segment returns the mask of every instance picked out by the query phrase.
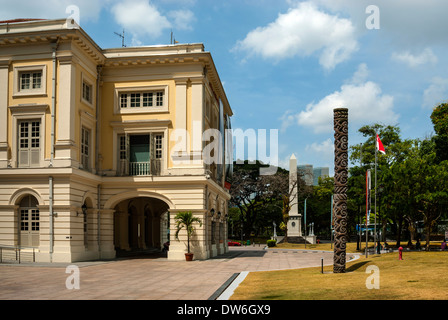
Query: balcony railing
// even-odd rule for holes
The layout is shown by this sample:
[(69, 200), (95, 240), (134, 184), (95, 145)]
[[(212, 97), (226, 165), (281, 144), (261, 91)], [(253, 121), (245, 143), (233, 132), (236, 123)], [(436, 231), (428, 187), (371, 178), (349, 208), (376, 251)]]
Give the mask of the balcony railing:
[(150, 162), (130, 162), (129, 165), (129, 175), (132, 176), (145, 176), (150, 175)]
[(129, 162), (126, 160), (120, 160), (117, 175), (122, 176), (143, 176), (156, 175), (160, 175), (161, 171), (161, 159), (154, 159), (147, 162)]

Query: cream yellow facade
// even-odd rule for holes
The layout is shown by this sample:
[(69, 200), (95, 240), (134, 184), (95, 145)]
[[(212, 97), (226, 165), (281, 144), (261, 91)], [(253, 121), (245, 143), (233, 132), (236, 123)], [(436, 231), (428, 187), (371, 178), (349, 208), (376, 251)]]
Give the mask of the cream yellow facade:
[[(219, 140), (227, 145), (225, 129), (230, 128), (231, 109), (211, 55), (202, 44), (194, 44), (102, 49), (78, 26), (64, 19), (0, 23), (0, 245), (34, 249), (36, 261), (67, 262), (113, 258), (124, 252), (160, 248), (170, 240), (168, 259), (183, 260), (187, 245), (185, 233), (180, 233), (179, 239), (174, 238), (176, 212), (191, 211), (202, 220), (202, 226), (197, 225), (191, 244), (195, 259), (205, 259), (227, 252), (227, 209), (230, 196), (225, 184), (229, 163), (204, 161), (204, 152), (213, 140), (203, 134), (210, 131), (223, 133)], [(220, 153), (218, 159), (229, 159)], [(216, 149), (211, 154), (216, 157)]]

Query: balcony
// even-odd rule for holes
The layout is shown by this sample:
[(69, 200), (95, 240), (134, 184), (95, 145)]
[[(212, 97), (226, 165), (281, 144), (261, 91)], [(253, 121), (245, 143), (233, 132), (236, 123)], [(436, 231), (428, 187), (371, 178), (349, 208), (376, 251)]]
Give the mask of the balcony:
[(161, 159), (154, 159), (144, 162), (130, 162), (126, 160), (119, 160), (119, 166), (117, 172), (117, 176), (157, 176), (161, 174)]

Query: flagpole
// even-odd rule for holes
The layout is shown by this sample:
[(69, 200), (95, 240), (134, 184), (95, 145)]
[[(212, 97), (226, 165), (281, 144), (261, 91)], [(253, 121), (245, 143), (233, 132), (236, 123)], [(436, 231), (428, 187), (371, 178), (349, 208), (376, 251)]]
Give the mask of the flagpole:
[(376, 237), (377, 237), (376, 229), (376, 225), (377, 221), (376, 222), (377, 210), (377, 154), (379, 145), (378, 140), (378, 136), (375, 129), (375, 137), (376, 141), (375, 146), (375, 201), (375, 213), (374, 224), (375, 222), (374, 229), (374, 249), (376, 244), (377, 246), (377, 241)]
[(369, 208), (368, 197), (369, 192), (368, 177), (368, 171), (366, 171), (366, 215), (365, 220), (366, 220), (365, 224), (366, 242), (365, 255), (367, 259), (368, 256), (368, 212)]

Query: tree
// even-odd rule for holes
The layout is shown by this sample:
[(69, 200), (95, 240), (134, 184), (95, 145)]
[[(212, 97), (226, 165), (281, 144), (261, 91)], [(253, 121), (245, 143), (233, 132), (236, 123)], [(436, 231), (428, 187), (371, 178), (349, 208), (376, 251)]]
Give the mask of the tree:
[(240, 222), (243, 226), (242, 234), (250, 234), (255, 222), (258, 210), (264, 206), (263, 200), (268, 188), (259, 174), (260, 163), (254, 164), (234, 164), (234, 168), (233, 175), (231, 179), (231, 187), (230, 192), (231, 196), (230, 205), (238, 208), (240, 212)]
[(415, 171), (417, 175), (415, 186), (420, 191), (415, 195), (415, 200), (418, 206), (418, 210), (422, 214), (426, 233), (426, 248), (429, 249), (429, 243), (432, 230), (439, 218), (445, 213), (448, 202), (448, 160), (438, 162), (435, 145), (435, 143), (432, 143), (433, 147), (431, 151), (431, 144), (425, 150), (426, 153), (421, 152), (420, 156), (417, 160), (418, 164), (418, 170)]
[[(243, 223), (244, 233), (249, 235), (252, 231), (257, 232), (264, 227), (270, 227), (273, 221), (278, 222), (279, 220), (287, 224), (290, 208), (295, 196), (291, 194), (288, 171), (281, 168), (280, 167), (274, 175), (259, 175), (259, 168), (264, 165), (258, 162), (254, 164), (245, 163), (243, 164), (235, 164), (231, 185), (230, 193), (232, 197), (230, 202), (232, 206), (239, 208), (241, 215), (240, 221)], [(297, 179), (298, 194), (299, 200), (307, 189), (300, 174), (298, 174)], [(276, 212), (273, 208), (277, 208)], [(263, 217), (268, 219), (260, 219)]]
[(431, 115), (431, 120), (434, 126), (434, 130), (437, 135), (432, 138), (435, 144), (436, 159), (437, 163), (448, 159), (448, 103), (444, 103), (434, 108), (434, 109)]
[(198, 218), (193, 216), (192, 212), (188, 211), (189, 212), (180, 212), (175, 216), (176, 226), (176, 231), (175, 236), (177, 240), (178, 238), (179, 232), (184, 228), (186, 229), (187, 235), (187, 252), (190, 253), (190, 238), (193, 234), (195, 229), (193, 225), (196, 221), (201, 227), (202, 225), (202, 221)]
[(351, 177), (349, 180), (349, 195), (358, 199), (352, 202), (360, 214), (363, 207), (365, 208), (365, 175), (367, 170), (370, 169), (372, 174), (372, 186), (371, 194), (375, 195), (374, 173), (376, 141), (376, 137), (375, 133), (379, 135), (386, 149), (386, 155), (377, 153), (377, 190), (380, 185), (383, 192), (377, 191), (377, 212), (374, 212), (373, 202), (372, 205), (372, 212), (383, 226), (383, 230), (382, 234), (385, 235), (386, 223), (391, 219), (393, 219), (397, 228), (396, 234), (398, 242), (400, 241), (400, 236), (404, 218), (403, 204), (398, 202), (407, 201), (407, 197), (404, 198), (400, 197), (390, 198), (394, 195), (403, 194), (403, 183), (401, 180), (401, 175), (397, 172), (402, 169), (399, 164), (408, 158), (412, 144), (412, 140), (402, 140), (400, 136), (400, 128), (396, 126), (384, 126), (380, 124), (362, 126), (359, 130), (367, 139), (364, 143), (352, 146), (350, 158), (353, 162), (359, 162), (361, 165), (351, 168)]
[[(295, 179), (290, 180), (290, 174), (286, 171), (279, 171), (275, 175), (265, 176), (265, 183), (269, 185), (269, 190), (270, 192), (269, 197), (277, 200), (273, 203), (281, 210), (282, 217), (282, 221), (279, 228), (285, 233), (284, 242), (288, 242), (288, 228), (289, 214), (294, 204), (295, 205), (299, 206), (299, 202), (306, 197), (311, 194), (312, 190), (310, 186), (306, 186), (303, 178), (303, 174), (298, 170)], [(297, 193), (292, 192), (297, 186)]]
[(331, 223), (331, 211), (332, 207), (331, 200), (334, 190), (334, 178), (332, 177), (321, 178), (319, 177), (317, 186), (313, 186), (311, 196), (307, 202), (307, 216), (310, 212), (310, 217), (312, 217), (312, 221), (314, 224), (314, 229), (316, 235), (320, 234), (320, 236), (331, 236), (329, 232)]

